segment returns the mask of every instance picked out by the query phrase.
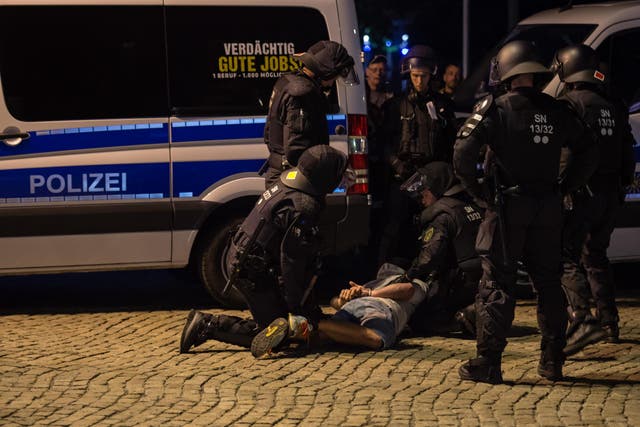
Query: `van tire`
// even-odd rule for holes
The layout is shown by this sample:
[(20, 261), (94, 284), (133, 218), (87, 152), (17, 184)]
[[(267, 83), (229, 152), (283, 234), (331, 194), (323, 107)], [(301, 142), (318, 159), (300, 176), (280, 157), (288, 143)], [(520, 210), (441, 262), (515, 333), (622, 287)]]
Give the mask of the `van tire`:
[(234, 288), (229, 289), (225, 296), (222, 292), (226, 284), (226, 278), (223, 269), (223, 253), (226, 247), (231, 231), (236, 229), (242, 222), (243, 218), (239, 217), (234, 217), (225, 222), (223, 226), (208, 230), (200, 242), (199, 249), (197, 255), (197, 270), (200, 280), (210, 294), (222, 307), (232, 309), (243, 309), (247, 307), (246, 303), (239, 291)]

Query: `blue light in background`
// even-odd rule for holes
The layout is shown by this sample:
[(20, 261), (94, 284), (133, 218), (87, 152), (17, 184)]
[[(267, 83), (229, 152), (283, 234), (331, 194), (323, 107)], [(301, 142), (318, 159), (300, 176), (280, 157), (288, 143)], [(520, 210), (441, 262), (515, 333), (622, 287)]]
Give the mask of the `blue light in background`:
[(391, 47), (392, 46), (392, 42), (390, 40), (386, 40), (385, 42), (385, 46), (387, 47)]
[(408, 34), (403, 34), (401, 37), (402, 41), (404, 41), (404, 42), (408, 41), (409, 37)]
[(401, 51), (401, 53), (403, 56), (407, 54), (409, 50), (409, 49), (405, 47), (406, 48), (402, 48)]

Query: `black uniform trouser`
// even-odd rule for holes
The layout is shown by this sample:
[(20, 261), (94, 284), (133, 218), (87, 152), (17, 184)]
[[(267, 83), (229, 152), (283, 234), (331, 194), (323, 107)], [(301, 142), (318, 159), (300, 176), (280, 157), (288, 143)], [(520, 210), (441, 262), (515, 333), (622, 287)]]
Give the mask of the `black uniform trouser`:
[(537, 318), (542, 337), (541, 346), (545, 359), (562, 359), (562, 350), (566, 344), (565, 331), (567, 319), (566, 302), (560, 283), (561, 269), (561, 237), (562, 221), (561, 196), (553, 194), (534, 197), (521, 195), (506, 198), (503, 213), (505, 225), (504, 238), (507, 246), (506, 265), (502, 251), (496, 211), (488, 210), (479, 231), (476, 246), (482, 261), (483, 273), (476, 299), (477, 354), (498, 362), (507, 343), (506, 338), (513, 321), (515, 309), (514, 291), (517, 273), (517, 261), (523, 259), (538, 295)]
[(288, 317), (287, 305), (282, 296), (278, 291), (276, 279), (267, 276), (257, 285), (246, 279), (239, 279), (235, 286), (242, 295), (252, 314), (252, 318), (241, 318), (236, 316), (220, 315), (207, 315), (207, 321), (206, 338), (212, 339), (249, 348), (254, 337), (274, 320), (280, 317)]
[(427, 297), (416, 309), (410, 319), (410, 327), (419, 333), (448, 332), (456, 312), (463, 309), (473, 303), (478, 290), (478, 283), (481, 273), (479, 268), (473, 271), (465, 272), (458, 267), (429, 282), (429, 291)]
[(606, 253), (615, 224), (615, 216), (620, 205), (618, 191), (614, 188), (609, 192), (595, 192), (593, 197), (586, 195), (580, 195), (574, 198), (574, 209), (567, 214), (563, 234), (563, 263), (564, 269), (562, 282), (571, 310), (577, 314), (578, 319), (590, 312), (590, 305), (589, 301), (592, 295), (595, 300), (599, 319), (602, 324), (613, 324), (618, 322), (618, 313), (615, 302), (615, 287)]
[(385, 226), (380, 239), (378, 255), (378, 267), (387, 262), (397, 262), (396, 258), (402, 258), (409, 262), (416, 256), (417, 248), (418, 230), (414, 222), (414, 215), (419, 213), (419, 208), (416, 202), (411, 199), (406, 193), (400, 190), (401, 182), (394, 180), (389, 184), (385, 207), (387, 224)]
[[(286, 301), (280, 291), (276, 277), (261, 277), (252, 282), (247, 279), (239, 279), (235, 286), (243, 297), (249, 308), (253, 318), (242, 318), (234, 316), (218, 315), (218, 321), (209, 322), (206, 334), (207, 338), (250, 348), (253, 338), (273, 321), (278, 318), (287, 318), (289, 313)], [(296, 313), (304, 315), (316, 326), (322, 314), (314, 295), (313, 291), (302, 309), (303, 313)]]

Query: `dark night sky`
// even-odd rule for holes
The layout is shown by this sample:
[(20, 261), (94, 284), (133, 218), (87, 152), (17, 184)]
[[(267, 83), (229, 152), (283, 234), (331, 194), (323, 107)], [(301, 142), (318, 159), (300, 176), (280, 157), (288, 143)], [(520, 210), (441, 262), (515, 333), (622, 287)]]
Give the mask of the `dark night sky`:
[[(377, 53), (385, 53), (384, 38), (390, 38), (394, 43), (399, 43), (403, 33), (410, 35), (409, 46), (422, 43), (435, 48), (446, 61), (460, 63), (462, 59), (462, 0), (431, 0), (427, 1), (405, 0), (355, 0), (359, 21), (361, 34), (370, 34), (373, 44), (373, 51)], [(508, 0), (470, 0), (469, 28), (470, 34), (470, 69), (480, 60), (484, 54), (510, 31), (508, 23)], [(516, 22), (544, 9), (560, 7), (567, 4), (567, 0), (519, 0)], [(594, 3), (596, 1), (575, 1), (574, 4)]]

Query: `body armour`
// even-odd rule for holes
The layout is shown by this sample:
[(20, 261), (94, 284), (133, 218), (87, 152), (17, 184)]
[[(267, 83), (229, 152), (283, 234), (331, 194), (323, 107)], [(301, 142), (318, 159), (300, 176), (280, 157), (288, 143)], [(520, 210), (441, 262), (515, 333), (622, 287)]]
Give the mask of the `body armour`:
[(329, 143), (327, 116), (329, 109), (328, 101), (318, 84), (302, 73), (298, 72), (283, 75), (277, 81), (272, 92), (267, 119), (264, 132), (264, 140), (268, 147), (270, 153), (269, 164), (272, 168), (283, 170), (287, 168), (287, 164), (291, 166), (296, 166), (299, 157), (306, 148), (316, 145)]
[(228, 267), (235, 265), (238, 260), (240, 252), (244, 250), (251, 237), (256, 231), (261, 220), (264, 219), (264, 224), (256, 238), (254, 248), (250, 249), (250, 255), (248, 259), (249, 266), (243, 266), (243, 270), (248, 267), (248, 274), (256, 273), (260, 274), (272, 269), (271, 273), (280, 274), (280, 265), (282, 245), (283, 240), (293, 226), (298, 227), (293, 233), (292, 238), (303, 240), (310, 244), (315, 245), (315, 221), (323, 205), (316, 198), (278, 183), (264, 192), (249, 215), (244, 221), (232, 239), (226, 258), (226, 263)]
[(453, 239), (452, 245), (454, 249), (457, 263), (464, 271), (467, 265), (480, 266), (473, 260), (478, 260), (478, 256), (475, 249), (475, 243), (479, 226), (482, 221), (482, 216), (478, 207), (473, 202), (467, 202), (457, 198), (445, 196), (436, 201), (433, 205), (423, 211), (420, 218), (422, 228), (427, 227), (438, 215), (447, 214), (454, 220), (456, 227), (456, 234)]
[(523, 193), (537, 195), (553, 193), (558, 191), (561, 153), (562, 148), (568, 146), (568, 142), (579, 135), (573, 135), (577, 119), (571, 111), (552, 97), (529, 88), (519, 88), (503, 95), (495, 100), (495, 109), (489, 112), (496, 122), (493, 128), (495, 137), (490, 143), (491, 147), (499, 160), (499, 169), (504, 173), (500, 181), (508, 186), (519, 185)]
[(426, 96), (412, 90), (400, 99), (400, 116), (401, 120), (400, 139), (396, 155), (400, 160), (412, 162), (415, 169), (433, 161), (443, 161), (451, 163), (455, 131), (454, 117), (450, 105), (450, 101), (442, 95), (430, 91)]
[(601, 94), (595, 91), (587, 89), (576, 89), (568, 92), (560, 99), (569, 102), (573, 108), (592, 130), (595, 134), (600, 155), (597, 169), (589, 180), (590, 189), (599, 191), (616, 190), (620, 185), (620, 177), (628, 172), (622, 170), (624, 165), (623, 156), (627, 154), (624, 145), (626, 141), (623, 134), (628, 127), (626, 117), (618, 112), (616, 106)]

